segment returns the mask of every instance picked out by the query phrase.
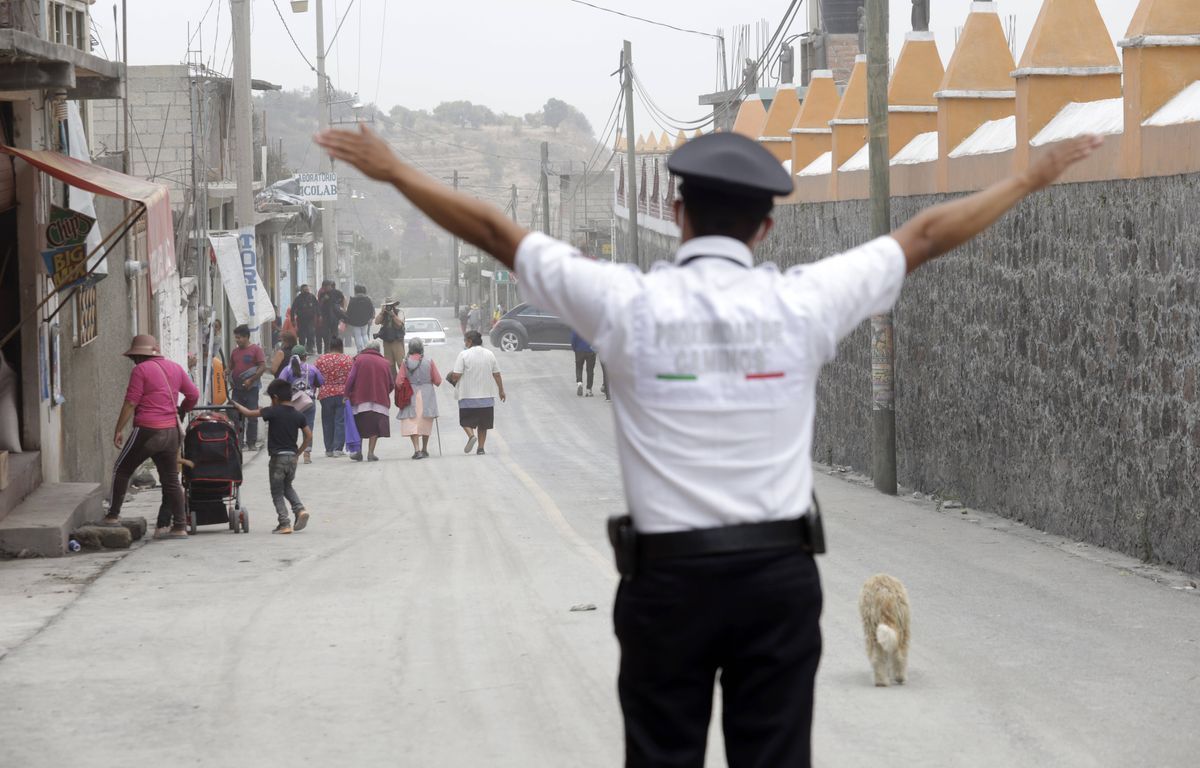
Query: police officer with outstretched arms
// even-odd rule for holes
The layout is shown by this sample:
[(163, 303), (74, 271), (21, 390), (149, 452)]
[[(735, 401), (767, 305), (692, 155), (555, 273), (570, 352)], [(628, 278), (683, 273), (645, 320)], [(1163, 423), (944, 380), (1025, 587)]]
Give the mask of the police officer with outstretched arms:
[(754, 267), (753, 250), (770, 234), (774, 199), (792, 192), (792, 178), (764, 148), (736, 134), (711, 134), (690, 141), (673, 154), (667, 166), (682, 181), (674, 215), (683, 235), (674, 262), (643, 274), (629, 266), (583, 259), (577, 250), (544, 234), (527, 232), (487, 203), (460, 194), (400, 161), (385, 143), (363, 126), (359, 132), (327, 131), (316, 140), (329, 154), (396, 188), (436, 223), (517, 271), (530, 301), (562, 317), (595, 347), (608, 368), (629, 518), (609, 521), (622, 579), (616, 597), (614, 623), (621, 650), (618, 692), (625, 719), (626, 766), (703, 766), (715, 679), (721, 680), (727, 763), (734, 768), (809, 767), (814, 685), (821, 649), (819, 619), (823, 596), (813, 555), (823, 550), (813, 495), (811, 453), (817, 376), (842, 339), (869, 316), (886, 311), (897, 301), (906, 273), (974, 238), (1027, 196), (1045, 187), (1101, 143), (1094, 136), (1060, 144), (1022, 173), (974, 195), (929, 208), (888, 236), (818, 262), (781, 272), (771, 264)]

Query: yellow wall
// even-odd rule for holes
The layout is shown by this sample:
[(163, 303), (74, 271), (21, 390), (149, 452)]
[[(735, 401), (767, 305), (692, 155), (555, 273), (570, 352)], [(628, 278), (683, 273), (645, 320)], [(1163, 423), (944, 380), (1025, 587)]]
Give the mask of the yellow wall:
[(1090, 102), (1122, 97), (1122, 82), (1120, 74), (1080, 76), (1032, 75), (1018, 78), (1016, 107), (1017, 125), (1017, 139), (1016, 166), (1018, 170), (1029, 166), (1029, 143), (1070, 102)]
[(1125, 93), (1125, 135), (1123, 170), (1126, 177), (1142, 176), (1144, 167), (1143, 148), (1146, 139), (1141, 125), (1188, 85), (1200, 79), (1200, 47), (1172, 47), (1128, 48), (1124, 49)]
[(818, 133), (791, 133), (792, 163), (793, 174), (797, 174), (806, 168), (822, 155), (832, 150), (832, 132)]
[(939, 145), (939, 181), (942, 191), (949, 191), (949, 154), (986, 122), (1015, 115), (1015, 99), (1009, 98), (1000, 99), (982, 98), (944, 98), (940, 100), (938, 119)]

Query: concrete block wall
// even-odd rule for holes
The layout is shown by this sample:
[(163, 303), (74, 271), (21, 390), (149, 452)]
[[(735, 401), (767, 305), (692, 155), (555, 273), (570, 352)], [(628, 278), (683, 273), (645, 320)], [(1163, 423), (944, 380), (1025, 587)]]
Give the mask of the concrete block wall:
[[(1200, 174), (1056, 186), (1023, 204), (977, 241), (910, 276), (896, 311), (898, 473), (901, 484), (926, 492), (938, 492), (1050, 531), (1200, 574), (1200, 248), (1200, 221), (1192, 213), (1200, 203)], [(865, 324), (846, 339), (819, 381), (814, 457), (869, 472), (871, 454), (869, 329)], [(784, 267), (815, 260), (870, 239), (867, 201), (782, 206), (776, 212), (777, 226), (757, 257)], [(947, 195), (893, 199), (894, 220), (901, 222)], [(668, 238), (644, 231), (640, 246), (654, 258), (669, 258), (675, 246)], [(618, 218), (617, 258), (624, 258), (627, 223)]]
[[(179, 208), (185, 199), (186, 182), (190, 180), (192, 152), (190, 85), (186, 66), (180, 65), (134, 67), (129, 68), (129, 106), (131, 121), (131, 171), (134, 176), (152, 179), (169, 187), (173, 206)], [(123, 118), (120, 101), (96, 101), (93, 124), (95, 146), (115, 149), (122, 146)]]

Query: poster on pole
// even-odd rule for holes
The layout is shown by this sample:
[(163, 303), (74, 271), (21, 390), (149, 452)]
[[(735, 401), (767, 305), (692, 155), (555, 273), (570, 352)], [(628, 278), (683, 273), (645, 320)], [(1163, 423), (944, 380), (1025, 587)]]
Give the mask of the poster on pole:
[(275, 309), (258, 272), (257, 253), (253, 228), (245, 228), (236, 235), (211, 236), (210, 240), (225, 290), (228, 303), (237, 323), (256, 328), (275, 318)]

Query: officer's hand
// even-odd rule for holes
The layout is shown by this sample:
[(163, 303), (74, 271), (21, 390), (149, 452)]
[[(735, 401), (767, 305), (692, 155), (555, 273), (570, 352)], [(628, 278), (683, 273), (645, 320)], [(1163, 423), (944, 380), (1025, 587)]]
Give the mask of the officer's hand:
[(318, 134), (315, 138), (316, 143), (328, 152), (331, 158), (346, 161), (371, 178), (380, 181), (391, 181), (400, 162), (390, 146), (363, 124), (358, 132), (353, 131), (330, 129)]
[(1044, 155), (1027, 170), (1026, 178), (1033, 192), (1046, 188), (1056, 180), (1071, 166), (1091, 155), (1105, 141), (1101, 136), (1089, 135), (1072, 140), (1059, 143)]

